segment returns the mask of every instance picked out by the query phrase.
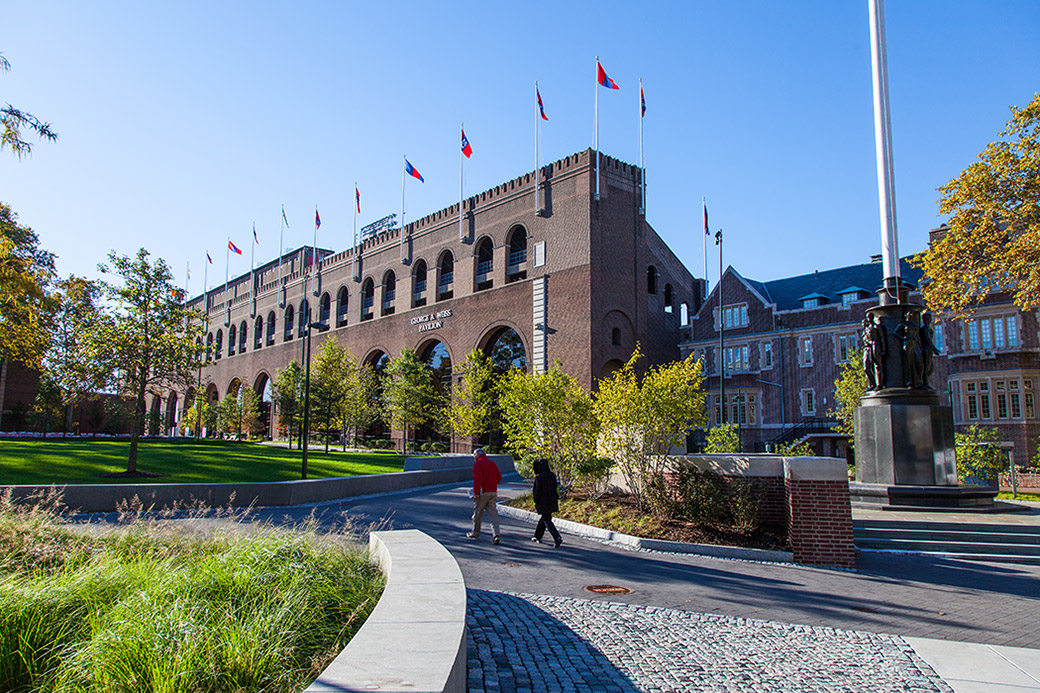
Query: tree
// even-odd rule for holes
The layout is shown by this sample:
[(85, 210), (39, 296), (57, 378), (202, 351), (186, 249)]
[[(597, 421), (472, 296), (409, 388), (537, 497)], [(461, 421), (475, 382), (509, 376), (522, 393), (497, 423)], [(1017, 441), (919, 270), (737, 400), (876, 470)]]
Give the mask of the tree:
[(735, 423), (729, 422), (715, 426), (708, 430), (704, 452), (708, 454), (726, 454), (737, 453), (741, 451), (738, 426)]
[(203, 429), (210, 431), (216, 430), (216, 413), (211, 405), (202, 393), (195, 397), (191, 406), (185, 416), (183, 424), (196, 432), (201, 439)]
[(311, 384), (311, 401), (312, 415), (315, 427), (323, 429), (325, 433), (325, 453), (329, 450), (329, 431), (337, 426), (342, 419), (342, 412), (346, 391), (346, 373), (347, 351), (333, 337), (324, 341), (319, 348), (314, 360)]
[(244, 432), (248, 435), (256, 433), (259, 429), (259, 397), (251, 388), (240, 386), (219, 402), (216, 408), (217, 430), (240, 439)]
[(1024, 311), (1040, 305), (1040, 93), (1024, 108), (1011, 107), (1012, 117), (1000, 134), (1003, 139), (990, 143), (973, 164), (940, 189), (939, 212), (950, 216), (948, 232), (913, 260), (928, 278), (921, 291), (931, 309), (965, 313), (994, 291), (1006, 291)]
[(1000, 446), (1000, 434), (996, 428), (972, 424), (965, 433), (955, 433), (955, 451), (958, 477), (961, 483), (985, 486), (995, 480), (1008, 459)]
[(56, 420), (60, 419), (64, 408), (63, 405), (61, 389), (53, 377), (44, 371), (39, 380), (37, 390), (33, 403), (32, 409), (41, 431), (45, 437)]
[(856, 408), (860, 406), (861, 399), (867, 390), (868, 385), (866, 373), (863, 366), (863, 352), (855, 347), (848, 354), (848, 361), (841, 366), (838, 377), (835, 381), (835, 408), (829, 411), (828, 415), (836, 418), (839, 422), (833, 426), (833, 430), (846, 437), (850, 447), (854, 445), (855, 436), (854, 415)]
[(706, 423), (704, 393), (701, 387), (703, 379), (700, 362), (691, 355), (684, 360), (653, 367), (640, 379), (635, 370), (636, 363), (642, 357), (638, 344), (628, 362), (605, 379), (600, 381), (594, 408), (601, 427), (598, 445), (599, 454), (612, 459), (625, 479), (638, 507), (642, 510), (648, 485), (663, 475), (667, 454), (684, 439), (690, 426), (701, 426)]
[(552, 368), (542, 373), (535, 374), (519, 369), (510, 370), (498, 381), (499, 401), (503, 415), (503, 427), (511, 447), (517, 455), (543, 457), (549, 460), (561, 484), (569, 489), (575, 479), (577, 464), (593, 456), (598, 432), (598, 426), (591, 397), (573, 377), (562, 372), (558, 361)]
[(494, 364), (482, 351), (474, 350), (468, 355), (461, 369), (461, 377), (451, 388), (447, 411), (447, 417), (450, 428), (455, 435), (467, 438), (478, 438), (488, 431), (491, 425), (493, 392)]
[(401, 428), (404, 434), (404, 446), (406, 451), (410, 431), (430, 420), (437, 400), (437, 392), (432, 373), (426, 364), (418, 358), (413, 350), (403, 349), (399, 356), (390, 358), (386, 366), (383, 385), (383, 400), (385, 409), (392, 426)]
[(0, 203), (0, 360), (13, 360), (38, 369), (48, 345), (48, 329), (53, 303), (47, 292), (55, 274), (53, 254), (40, 248), (37, 234), (30, 228), (17, 224), (17, 215), (6, 205)]
[(289, 447), (291, 449), (294, 430), (301, 431), (302, 423), (303, 387), (304, 372), (299, 363), (293, 360), (285, 367), (277, 371), (273, 386), (273, 400), (277, 408), (279, 425), (287, 430)]
[(151, 263), (147, 250), (141, 248), (135, 257), (119, 256), (113, 251), (109, 253), (109, 265), (99, 265), (99, 271), (118, 278), (118, 283), (103, 282), (102, 291), (112, 309), (96, 320), (87, 334), (88, 348), (110, 377), (110, 385), (135, 403), (135, 415), (132, 421), (127, 473), (135, 474), (139, 437), (144, 419), (146, 394), (162, 395), (166, 390), (189, 387), (201, 360), (201, 320), (183, 304), (183, 291), (175, 286), (168, 264), (160, 258)]
[(84, 338), (98, 318), (100, 290), (95, 283), (85, 279), (72, 276), (59, 282), (54, 297), (55, 309), (52, 320), (53, 332), (49, 348), (43, 360), (44, 371), (58, 389), (61, 402), (65, 409), (66, 422), (63, 431), (70, 429), (74, 404), (103, 388), (105, 379), (103, 371)]
[[(10, 147), (19, 158), (32, 152), (32, 143), (22, 139), (21, 131), (23, 128), (33, 131), (42, 138), (52, 141), (56, 140), (58, 136), (52, 129), (50, 124), (40, 120), (31, 114), (20, 110), (7, 103), (6, 107), (0, 108), (0, 122), (3, 126), (3, 132), (0, 136), (0, 151), (5, 147)], [(10, 70), (10, 63), (0, 52), (0, 72), (6, 72)]]
[(342, 406), (340, 411), (344, 451), (346, 446), (348, 431), (355, 440), (359, 432), (366, 429), (376, 421), (380, 414), (379, 400), (377, 395), (379, 386), (377, 374), (372, 366), (360, 364), (356, 356), (347, 348), (344, 367), (344, 390)]

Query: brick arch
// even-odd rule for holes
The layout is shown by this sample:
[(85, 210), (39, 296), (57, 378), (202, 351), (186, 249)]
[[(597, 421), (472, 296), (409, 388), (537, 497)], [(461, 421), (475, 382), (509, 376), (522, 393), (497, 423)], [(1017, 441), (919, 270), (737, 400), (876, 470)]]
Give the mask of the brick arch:
[[(611, 310), (605, 314), (598, 327), (601, 332), (602, 343), (606, 345), (608, 351), (615, 356), (623, 355), (627, 358), (635, 347), (635, 328), (632, 320), (625, 312), (618, 310)], [(613, 344), (612, 332), (615, 328), (619, 330), (619, 344)]]
[(530, 343), (526, 336), (519, 326), (507, 320), (498, 320), (489, 325), (482, 331), (481, 336), (477, 343), (476, 348), (486, 354), (492, 340), (498, 337), (502, 330), (509, 329), (513, 331), (519, 338), (524, 350), (524, 357), (525, 369), (529, 369), (532, 363), (533, 358)]
[(236, 376), (232, 376), (225, 391), (225, 396), (231, 395), (233, 392), (237, 392), (238, 388), (242, 388), (243, 382), (240, 378)]

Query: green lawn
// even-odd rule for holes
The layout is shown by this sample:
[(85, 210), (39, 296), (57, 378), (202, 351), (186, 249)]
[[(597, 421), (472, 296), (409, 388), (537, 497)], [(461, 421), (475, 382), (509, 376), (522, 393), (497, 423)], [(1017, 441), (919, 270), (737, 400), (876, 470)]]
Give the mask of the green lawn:
[[(148, 440), (140, 443), (138, 453), (138, 471), (164, 475), (159, 477), (126, 479), (99, 477), (101, 473), (125, 471), (129, 446), (129, 441), (15, 441), (0, 441), (0, 485), (37, 484), (162, 483), (206, 483), (283, 481), (300, 479), (302, 451), (278, 447), (228, 441), (174, 442)], [(310, 448), (308, 456), (308, 478), (326, 478), (402, 471), (404, 457), (392, 454), (323, 452), (323, 448)]]

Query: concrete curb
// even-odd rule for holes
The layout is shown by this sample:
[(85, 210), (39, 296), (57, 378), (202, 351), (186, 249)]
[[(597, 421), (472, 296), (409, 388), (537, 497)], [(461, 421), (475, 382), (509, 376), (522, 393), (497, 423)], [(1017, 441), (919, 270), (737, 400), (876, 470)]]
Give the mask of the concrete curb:
[(386, 587), (375, 609), (348, 645), (307, 689), (305, 693), (329, 693), (333, 691), (376, 691), (400, 693), (463, 693), (467, 687), (466, 613), (467, 601), (464, 579), (457, 562), (441, 544), (419, 530), (371, 532), (369, 551), (386, 575)]
[[(756, 549), (691, 543), (642, 538), (554, 517), (553, 522), (559, 530), (580, 536), (588, 537), (633, 548), (657, 551), (700, 555), (765, 562), (794, 562), (793, 552)], [(533, 523), (537, 522), (539, 517), (536, 513), (500, 503), (498, 507), (500, 514)]]

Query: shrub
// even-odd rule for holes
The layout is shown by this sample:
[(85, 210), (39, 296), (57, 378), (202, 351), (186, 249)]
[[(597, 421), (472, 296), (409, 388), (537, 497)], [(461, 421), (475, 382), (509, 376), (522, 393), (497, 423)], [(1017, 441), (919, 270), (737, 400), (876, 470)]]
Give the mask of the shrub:
[(761, 502), (760, 489), (753, 479), (737, 479), (730, 482), (729, 487), (729, 505), (732, 517), (732, 525), (737, 529), (746, 533), (751, 533), (758, 529), (760, 522), (760, 516)]
[(593, 498), (598, 498), (606, 492), (607, 486), (614, 463), (611, 459), (596, 457), (581, 461), (575, 467), (576, 483)]
[(955, 447), (957, 471), (961, 483), (975, 485), (986, 486), (995, 480), (1006, 463), (1006, 456), (999, 446), (1000, 434), (995, 428), (972, 424), (965, 433), (955, 433)]
[(726, 423), (714, 427), (708, 430), (706, 444), (704, 452), (709, 454), (740, 453), (740, 444), (738, 426), (734, 423)]

